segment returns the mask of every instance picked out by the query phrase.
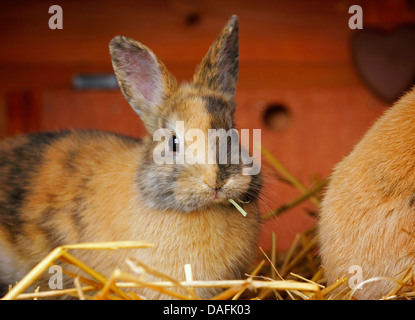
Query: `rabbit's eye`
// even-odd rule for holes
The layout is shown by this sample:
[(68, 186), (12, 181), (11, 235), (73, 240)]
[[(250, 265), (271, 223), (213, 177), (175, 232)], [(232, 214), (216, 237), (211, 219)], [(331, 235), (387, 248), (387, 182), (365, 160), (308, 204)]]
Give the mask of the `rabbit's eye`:
[(170, 138), (169, 143), (170, 150), (172, 150), (172, 152), (178, 152), (179, 150), (179, 139), (174, 135), (173, 134)]

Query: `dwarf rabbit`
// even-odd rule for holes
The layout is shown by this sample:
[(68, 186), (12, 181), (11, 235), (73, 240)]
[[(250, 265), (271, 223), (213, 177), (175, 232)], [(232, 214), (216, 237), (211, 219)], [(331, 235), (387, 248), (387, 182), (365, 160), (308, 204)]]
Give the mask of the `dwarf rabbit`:
[(415, 89), (405, 95), (375, 123), (347, 157), (336, 166), (322, 204), (319, 226), (320, 253), (325, 271), (325, 276), (330, 283), (343, 276), (348, 276), (352, 290), (356, 288), (354, 296), (361, 299), (378, 299), (389, 293), (397, 283), (382, 277), (398, 279), (404, 275), (403, 271), (415, 264)]
[[(185, 129), (198, 128), (207, 134), (210, 129), (230, 129), (234, 127), (233, 116), (236, 106), (234, 98), (238, 73), (239, 52), (237, 16), (232, 16), (197, 68), (192, 82), (179, 85), (163, 64), (150, 49), (135, 40), (122, 36), (115, 37), (109, 44), (113, 65), (122, 93), (145, 124), (148, 134), (141, 140), (112, 133), (85, 130), (30, 134), (8, 139), (0, 143), (0, 279), (3, 289), (19, 280), (52, 249), (63, 244), (100, 241), (141, 240), (153, 243), (153, 248), (136, 250), (98, 251), (85, 250), (74, 253), (84, 263), (107, 276), (117, 267), (123, 267), (125, 258), (131, 256), (178, 280), (184, 280), (184, 264), (192, 264), (194, 280), (230, 279), (242, 277), (257, 250), (256, 245), (261, 223), (257, 202), (262, 183), (261, 175), (243, 175), (242, 170), (248, 166), (242, 163), (173, 163), (157, 164), (154, 160), (154, 150), (161, 144), (165, 153), (175, 156), (186, 151), (189, 143), (182, 132), (174, 132), (176, 121), (182, 121)], [(153, 140), (153, 133), (162, 128), (172, 132), (172, 138), (159, 141)], [(137, 292), (148, 298), (155, 299), (168, 297), (148, 289)], [(229, 202), (229, 198), (240, 200), (247, 214), (246, 218)], [(217, 293), (217, 289), (206, 288), (195, 291), (203, 298), (208, 298)], [(210, 139), (206, 144), (206, 149), (211, 148), (213, 143)]]

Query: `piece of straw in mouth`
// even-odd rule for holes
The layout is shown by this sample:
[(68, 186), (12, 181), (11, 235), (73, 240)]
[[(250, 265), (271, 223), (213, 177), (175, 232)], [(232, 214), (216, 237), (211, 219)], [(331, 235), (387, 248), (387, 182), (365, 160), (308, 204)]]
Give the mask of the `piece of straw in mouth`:
[(234, 205), (243, 216), (246, 217), (247, 214), (245, 210), (236, 203), (233, 199), (230, 198), (228, 199), (230, 203)]

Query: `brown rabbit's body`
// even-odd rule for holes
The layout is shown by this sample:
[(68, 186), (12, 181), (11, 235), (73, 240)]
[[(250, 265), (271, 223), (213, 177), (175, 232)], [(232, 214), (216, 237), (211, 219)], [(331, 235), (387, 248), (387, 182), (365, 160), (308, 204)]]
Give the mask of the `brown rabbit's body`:
[[(247, 263), (255, 251), (255, 242), (259, 220), (256, 210), (249, 210), (247, 217), (243, 217), (233, 206), (214, 206), (206, 210), (190, 213), (156, 211), (147, 209), (137, 190), (136, 177), (143, 152), (140, 141), (117, 135), (93, 131), (76, 131), (51, 134), (39, 134), (6, 140), (1, 144), (1, 159), (7, 162), (0, 165), (0, 210), (0, 263), (4, 261), (14, 262), (10, 266), (17, 274), (1, 272), (0, 279), (6, 284), (15, 282), (55, 247), (65, 244), (96, 241), (143, 240), (155, 243), (155, 248), (133, 251), (136, 258), (179, 279), (184, 279), (184, 265), (189, 262), (194, 269), (194, 279), (212, 279), (241, 277), (241, 267)], [(79, 251), (76, 255), (88, 265), (108, 276), (116, 267), (122, 267), (126, 257), (132, 257), (131, 251), (119, 250), (115, 252)], [(227, 264), (222, 263), (224, 259), (229, 260)]]
[[(379, 119), (345, 159), (336, 166), (326, 195), (323, 202), (319, 225), (319, 229), (322, 263), (326, 270), (325, 275), (330, 282), (345, 275), (353, 278), (353, 286), (359, 280), (375, 280), (362, 285), (363, 289), (356, 289), (355, 297), (366, 299), (377, 299), (387, 294), (396, 285), (395, 281), (378, 279), (380, 277), (399, 278), (403, 276), (403, 271), (415, 263), (415, 238), (408, 233), (415, 234), (415, 89), (399, 101)], [(360, 267), (362, 279), (358, 279), (355, 266)]]
[[(195, 280), (239, 278), (243, 276), (256, 252), (256, 242), (260, 228), (260, 218), (256, 201), (261, 185), (260, 176), (241, 175), (243, 164), (156, 164), (152, 155), (157, 145), (164, 143), (166, 152), (175, 157), (188, 147), (188, 141), (175, 145), (177, 139), (185, 140), (181, 132), (173, 132), (174, 139), (162, 142), (154, 141), (152, 135), (157, 128), (168, 128), (173, 131), (175, 121), (183, 121), (185, 128), (197, 128), (206, 134), (212, 128), (224, 128), (228, 130), (233, 127), (232, 115), (235, 107), (233, 99), (237, 73), (237, 20), (234, 16), (220, 35), (195, 75), (194, 84), (177, 85), (176, 81), (149, 49), (134, 40), (124, 37), (115, 37), (110, 46), (114, 67), (124, 95), (143, 120), (150, 134), (141, 140), (97, 131), (72, 131), (33, 134), (9, 139), (0, 143), (0, 283), (7, 285), (17, 281), (53, 248), (64, 244), (101, 241), (141, 240), (153, 243), (153, 248), (136, 250), (98, 251), (77, 251), (77, 257), (86, 264), (107, 276), (117, 267), (125, 267), (124, 258), (133, 257), (179, 280), (185, 279), (184, 264), (191, 264)], [(245, 200), (242, 205), (248, 214), (245, 218), (227, 200), (231, 198)], [(153, 290), (139, 292), (150, 298), (168, 298)], [(196, 293), (205, 298), (212, 296), (217, 290), (202, 289)], [(229, 66), (220, 65), (229, 62)]]

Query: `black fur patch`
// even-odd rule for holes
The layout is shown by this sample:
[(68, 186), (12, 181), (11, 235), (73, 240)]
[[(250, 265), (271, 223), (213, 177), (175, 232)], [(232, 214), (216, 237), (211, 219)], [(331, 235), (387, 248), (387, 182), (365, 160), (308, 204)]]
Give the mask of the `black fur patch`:
[(259, 198), (259, 194), (260, 194), (263, 182), (262, 176), (260, 172), (256, 175), (251, 175), (251, 181), (248, 189), (240, 200), (244, 201), (245, 202), (249, 201), (253, 201)]
[(30, 184), (31, 178), (37, 171), (43, 160), (44, 149), (54, 141), (69, 134), (69, 131), (63, 131), (54, 133), (49, 132), (26, 135), (27, 140), (23, 143), (17, 146), (9, 152), (0, 150), (0, 170), (3, 174), (1, 178), (2, 191), (0, 190), (1, 197), (0, 206), (0, 223), (6, 227), (11, 232), (13, 242), (20, 233), (21, 235), (22, 220), (20, 216), (20, 209), (23, 205), (26, 197), (30, 190)]
[(213, 96), (202, 96), (203, 100), (206, 101), (206, 109), (211, 116), (211, 129), (223, 129), (228, 130), (234, 127), (232, 113), (233, 115), (233, 108), (230, 103), (220, 98)]

